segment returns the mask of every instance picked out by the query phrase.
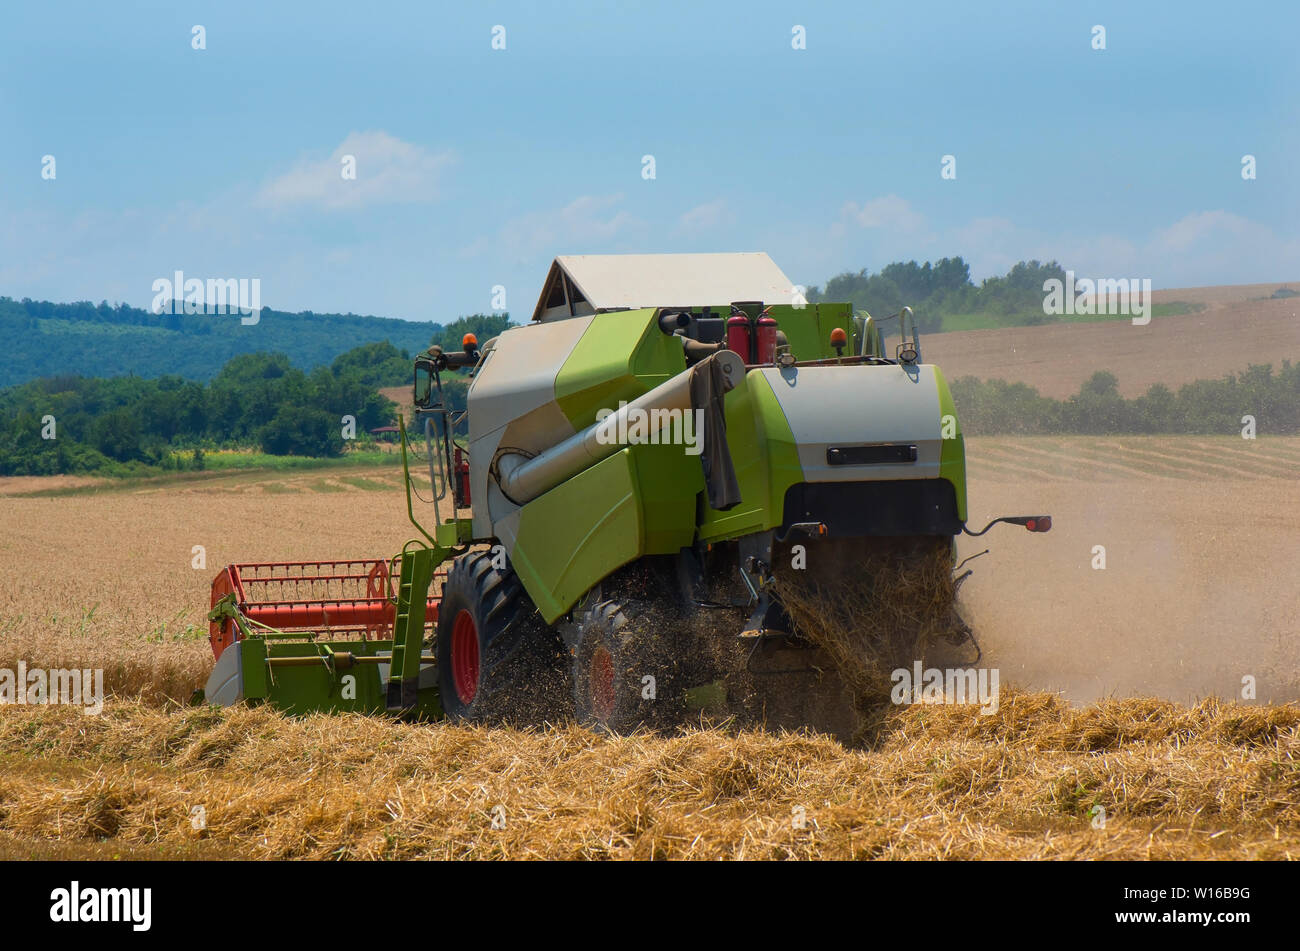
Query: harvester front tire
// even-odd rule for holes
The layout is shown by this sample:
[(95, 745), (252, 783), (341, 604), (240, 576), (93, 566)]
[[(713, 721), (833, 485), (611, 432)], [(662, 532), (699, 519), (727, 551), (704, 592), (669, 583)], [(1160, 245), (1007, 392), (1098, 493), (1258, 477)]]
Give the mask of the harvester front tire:
[[(573, 677), (575, 715), (580, 723), (599, 730), (625, 735), (640, 727), (655, 729), (672, 725), (684, 710), (676, 668), (676, 659), (670, 631), (656, 630), (635, 601), (604, 600), (591, 606), (580, 617), (580, 638), (575, 652)], [(647, 630), (634, 630), (634, 621)]]
[(479, 723), (535, 723), (563, 716), (563, 699), (568, 690), (564, 649), (557, 634), (544, 624), (514, 571), (495, 568), (489, 552), (470, 552), (454, 559), (443, 588), (436, 634), (441, 706), (451, 721)]

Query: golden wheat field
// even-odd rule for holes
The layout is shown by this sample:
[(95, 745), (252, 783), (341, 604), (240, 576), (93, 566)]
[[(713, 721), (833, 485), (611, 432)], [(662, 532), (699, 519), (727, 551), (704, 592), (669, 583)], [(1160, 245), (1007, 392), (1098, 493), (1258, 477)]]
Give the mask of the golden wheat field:
[[(602, 736), (565, 723), (534, 731), (399, 724), (379, 718), (320, 716), (294, 721), (263, 709), (214, 710), (183, 705), (212, 665), (204, 621), (211, 578), (227, 562), (392, 554), (409, 537), (397, 469), (216, 475), (138, 484), (0, 482), (0, 667), (103, 667), (110, 700), (98, 717), (65, 707), (0, 706), (0, 857), (553, 858), (1288, 858), (1300, 856), (1300, 655), (1297, 634), (1300, 439), (971, 439), (971, 524), (1008, 512), (1049, 512), (1055, 528), (1045, 537), (1009, 528), (960, 543), (963, 558), (989, 547), (961, 595), (990, 665), (1001, 668), (1003, 692), (996, 714), (970, 706), (897, 707), (874, 746), (849, 750), (829, 737), (700, 726), (674, 735)], [(1240, 701), (1243, 676), (1257, 684), (1257, 700)], [(1095, 568), (1097, 545), (1106, 548), (1106, 568)]]

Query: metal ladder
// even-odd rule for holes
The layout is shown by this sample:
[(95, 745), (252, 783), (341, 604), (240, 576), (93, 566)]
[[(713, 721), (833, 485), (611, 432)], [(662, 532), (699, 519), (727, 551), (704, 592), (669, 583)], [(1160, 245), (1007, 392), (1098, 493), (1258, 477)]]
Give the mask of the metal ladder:
[(391, 712), (407, 712), (417, 704), (428, 593), (435, 568), (447, 552), (425, 547), (408, 548), (401, 552), (397, 606), (393, 632), (393, 647), (389, 679), (386, 690), (386, 709)]

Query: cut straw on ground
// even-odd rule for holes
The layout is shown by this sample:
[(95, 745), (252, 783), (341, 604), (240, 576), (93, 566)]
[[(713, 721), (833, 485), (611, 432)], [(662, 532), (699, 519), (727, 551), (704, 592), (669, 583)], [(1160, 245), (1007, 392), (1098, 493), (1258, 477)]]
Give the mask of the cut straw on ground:
[(132, 856), (310, 858), (758, 858), (1289, 858), (1300, 856), (1300, 707), (1251, 707), (1207, 701), (1190, 708), (1153, 700), (1116, 700), (1077, 710), (1048, 693), (1005, 693), (996, 715), (982, 715), (973, 707), (925, 705), (896, 709), (876, 750), (851, 751), (826, 736), (702, 730), (674, 735), (601, 736), (572, 726), (530, 731), (405, 724), (351, 715), (290, 719), (264, 708), (164, 708), (115, 701), (97, 718), (63, 707), (7, 708), (0, 724), (0, 851), (31, 855), (124, 853)]

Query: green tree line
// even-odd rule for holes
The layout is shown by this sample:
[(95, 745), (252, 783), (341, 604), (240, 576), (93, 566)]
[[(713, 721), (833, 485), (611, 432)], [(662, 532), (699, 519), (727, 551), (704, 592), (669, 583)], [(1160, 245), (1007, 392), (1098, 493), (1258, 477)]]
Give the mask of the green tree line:
[(912, 306), (922, 332), (941, 331), (944, 316), (985, 313), (1001, 316), (1007, 325), (1041, 323), (1052, 319), (1043, 313), (1044, 282), (1050, 279), (1065, 280), (1066, 271), (1058, 262), (1021, 261), (1002, 276), (986, 278), (977, 286), (971, 280), (968, 264), (959, 256), (921, 264), (915, 261), (893, 262), (874, 274), (866, 270), (842, 273), (830, 279), (824, 287), (811, 287), (807, 295), (809, 302), (846, 301), (879, 317), (896, 313), (905, 305)]
[(1126, 399), (1119, 394), (1117, 377), (1106, 371), (1096, 371), (1075, 395), (1062, 401), (1046, 397), (1025, 384), (965, 377), (954, 381), (950, 386), (964, 433), (972, 435), (1019, 434), (1238, 434), (1244, 429), (1243, 417), (1253, 417), (1259, 433), (1300, 435), (1300, 366), (1285, 360), (1277, 373), (1271, 365), (1251, 365), (1246, 371), (1214, 380), (1196, 380), (1174, 390), (1163, 384), (1154, 384), (1142, 396)]
[[(111, 472), (202, 466), (204, 448), (255, 447), (273, 455), (338, 456), (344, 451), (343, 416), (354, 417), (357, 441), (366, 442), (369, 430), (395, 423), (396, 406), (376, 389), (412, 384), (413, 354), (385, 341), (362, 345), (337, 355), (330, 364), (307, 371), (295, 366), (286, 354), (259, 352), (232, 357), (205, 383), (170, 374), (148, 379), (133, 375), (104, 377), (61, 373), (0, 390), (0, 475)], [(449, 350), (461, 348), (464, 334), (475, 333), (481, 345), (511, 324), (508, 313), (467, 315), (444, 327), (436, 324), (426, 341)], [(453, 409), (465, 409), (467, 384), (460, 373), (444, 376), (444, 391)]]
[(129, 471), (155, 467), (170, 469), (202, 465), (202, 452), (178, 456), (176, 451), (220, 447), (257, 447), (276, 455), (338, 456), (344, 451), (343, 416), (354, 416), (356, 435), (364, 442), (370, 429), (392, 424), (396, 406), (375, 391), (376, 382), (392, 382), (376, 369), (410, 368), (410, 356), (386, 343), (357, 349), (379, 359), (358, 369), (356, 352), (342, 354), (332, 365), (306, 373), (292, 366), (285, 355), (258, 353), (232, 358), (208, 384), (169, 376), (147, 379), (132, 376), (105, 378), (66, 375), (41, 379), (0, 391), (0, 474), (9, 475)]
[(245, 353), (274, 352), (287, 354), (292, 366), (307, 372), (331, 364), (336, 357), (362, 342), (387, 341), (400, 350), (419, 351), (442, 329), (440, 324), (350, 314), (290, 313), (264, 308), (257, 323), (245, 326), (238, 315), (160, 314), (122, 304), (57, 303), (0, 297), (0, 333), (6, 341), (6, 359), (0, 362), (0, 388), (38, 378), (72, 374), (91, 376), (130, 375), (153, 378), (168, 375), (199, 381), (209, 381), (232, 358)]

